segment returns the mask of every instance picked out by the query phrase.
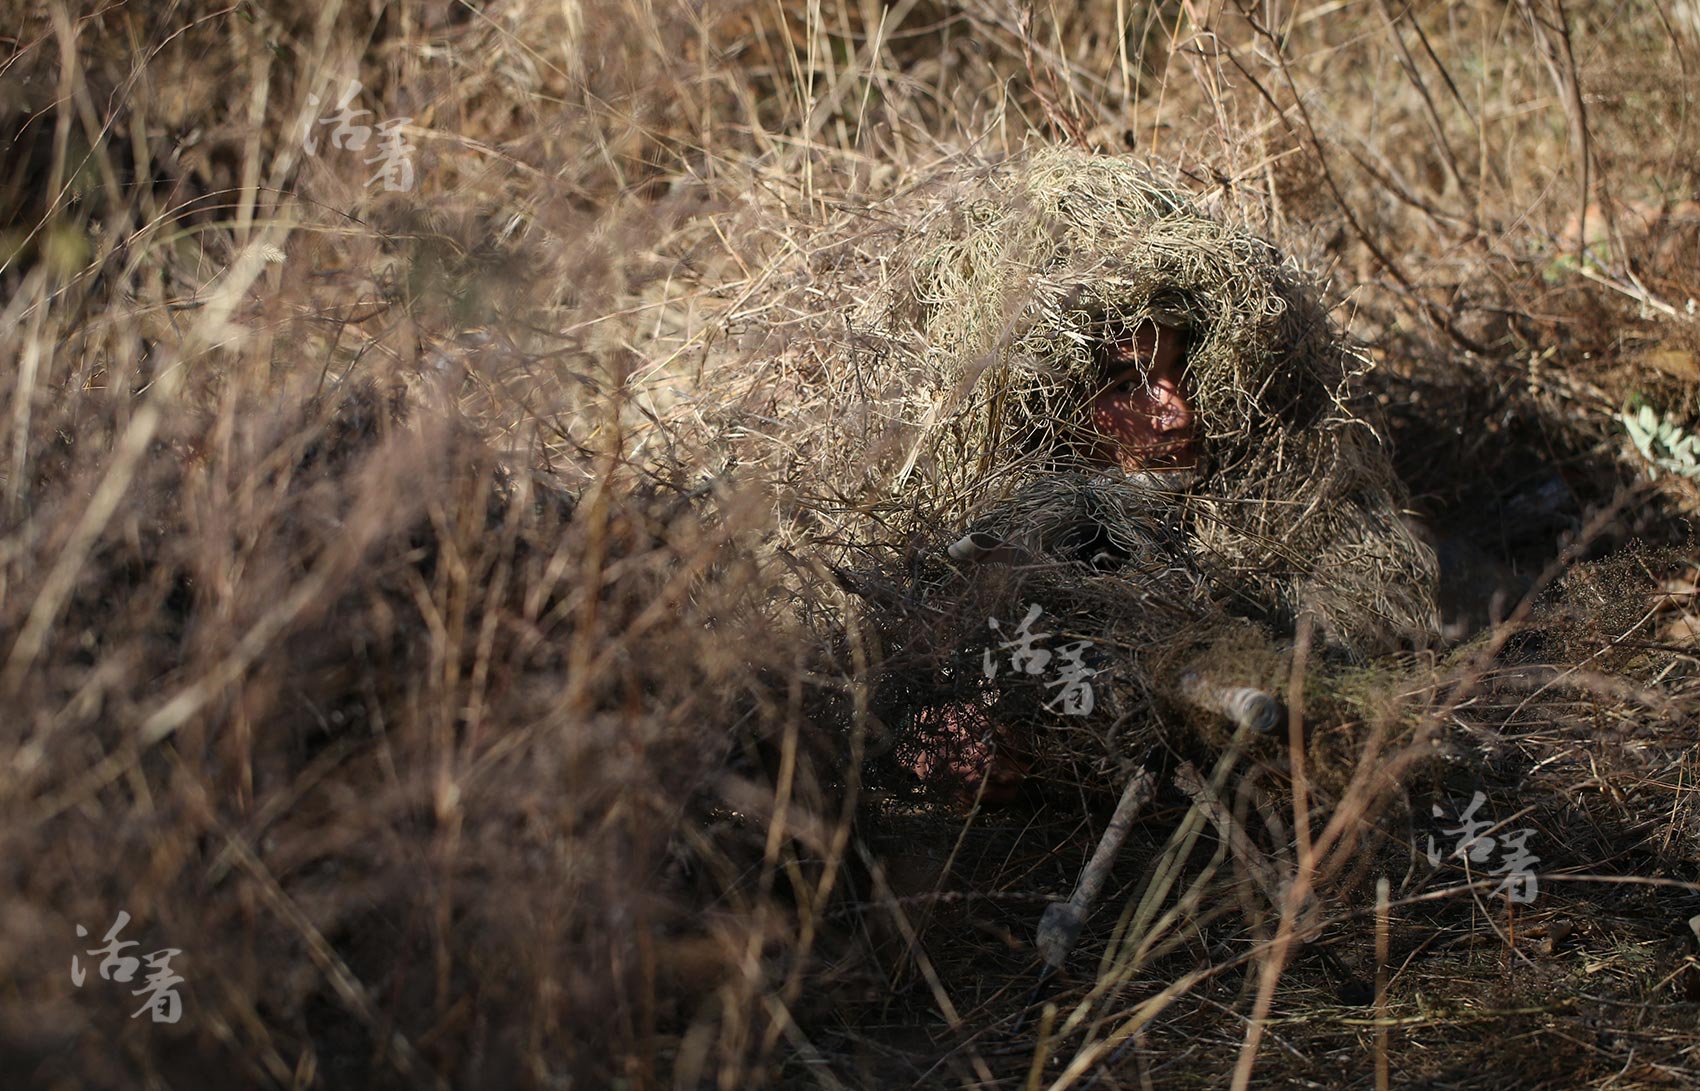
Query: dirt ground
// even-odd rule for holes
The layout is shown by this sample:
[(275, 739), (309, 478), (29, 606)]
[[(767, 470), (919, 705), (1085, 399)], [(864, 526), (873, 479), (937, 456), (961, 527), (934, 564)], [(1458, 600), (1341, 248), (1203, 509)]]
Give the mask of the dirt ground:
[[(1700, 10), (1694, 3), (1082, 0), (583, 0), (405, 4), (247, 0), (221, 8), (67, 1), (0, 6), (0, 758), (0, 1084), (25, 1088), (375, 1087), (1650, 1088), (1700, 1086), (1700, 604)], [(1148, 167), (1212, 220), (1273, 244), (1368, 367), (1353, 389), (1385, 424), (1377, 442), (1439, 567), (1444, 630), (1424, 649), (1356, 657), (1285, 650), (1264, 680), (1289, 716), (1255, 739), (1135, 688), (1132, 605), (1113, 618), (1079, 607), (1092, 574), (1008, 573), (968, 582), (940, 554), (968, 525), (889, 502), (905, 473), (835, 437), (928, 411), (898, 388), (847, 390), (893, 345), (864, 324), (869, 268), (892, 269), (907, 213), (946, 180), (1058, 147)], [(1066, 635), (1102, 646), (1098, 719), (1058, 716), (1039, 678), (985, 688), (986, 615), (1009, 620), (1037, 598)], [(1138, 763), (1154, 781), (1065, 968), (1046, 975), (1033, 938), (1046, 907), (1068, 897)], [(1026, 775), (994, 800), (917, 773), (917, 757), (982, 696)], [(1137, 754), (1085, 743), (1080, 724), (1159, 740)]]

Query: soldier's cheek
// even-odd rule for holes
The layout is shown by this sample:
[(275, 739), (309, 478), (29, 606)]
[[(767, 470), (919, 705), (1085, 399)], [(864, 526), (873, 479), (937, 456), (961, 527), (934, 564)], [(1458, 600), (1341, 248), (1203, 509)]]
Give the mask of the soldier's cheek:
[(1091, 415), (1094, 429), (1106, 437), (1112, 446), (1139, 448), (1150, 444), (1154, 431), (1149, 416), (1140, 414), (1134, 407), (1124, 402), (1105, 402), (1095, 406)]

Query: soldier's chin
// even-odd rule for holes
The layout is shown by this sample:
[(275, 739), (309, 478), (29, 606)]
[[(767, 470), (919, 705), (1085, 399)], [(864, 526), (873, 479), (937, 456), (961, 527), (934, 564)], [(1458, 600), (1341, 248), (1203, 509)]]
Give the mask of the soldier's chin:
[(1181, 492), (1190, 489), (1200, 481), (1202, 476), (1195, 451), (1189, 448), (1178, 451), (1155, 452), (1145, 457), (1122, 457), (1116, 468), (1128, 482), (1140, 487), (1160, 491)]
[(1174, 466), (1170, 467), (1159, 467), (1121, 468), (1120, 473), (1128, 483), (1144, 489), (1179, 493), (1189, 490), (1202, 480), (1202, 472), (1195, 466)]

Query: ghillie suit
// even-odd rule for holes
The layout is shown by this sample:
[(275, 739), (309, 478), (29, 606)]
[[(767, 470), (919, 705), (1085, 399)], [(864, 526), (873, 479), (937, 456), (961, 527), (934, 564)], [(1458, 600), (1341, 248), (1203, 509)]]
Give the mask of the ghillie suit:
[[(904, 744), (925, 749), (939, 709), (985, 701), (983, 653), (1036, 602), (1056, 629), (1088, 642), (1116, 670), (1101, 722), (1156, 721), (1190, 660), (1233, 661), (1246, 683), (1273, 681), (1274, 648), (1308, 612), (1320, 647), (1356, 661), (1426, 639), (1433, 625), (1433, 558), (1400, 522), (1401, 492), (1355, 383), (1367, 365), (1329, 320), (1315, 285), (1268, 243), (1207, 215), (1179, 192), (1129, 161), (1048, 149), (1025, 160), (960, 171), (891, 206), (883, 223), (870, 214), (811, 250), (813, 268), (792, 274), (793, 294), (767, 312), (836, 310), (803, 337), (770, 322), (759, 392), (740, 421), (792, 494), (795, 532), (834, 547), (852, 585), (877, 605), (873, 617), (888, 658), (887, 714), (909, 723)], [(1084, 455), (1099, 441), (1081, 408), (1103, 381), (1098, 349), (1107, 331), (1147, 319), (1187, 331), (1187, 366), (1202, 458), (1196, 472), (1136, 475), (1093, 469)], [(969, 579), (942, 553), (970, 528), (1041, 564), (1016, 567), (993, 594), (983, 573)], [(901, 572), (890, 561), (894, 550), (910, 555)]]

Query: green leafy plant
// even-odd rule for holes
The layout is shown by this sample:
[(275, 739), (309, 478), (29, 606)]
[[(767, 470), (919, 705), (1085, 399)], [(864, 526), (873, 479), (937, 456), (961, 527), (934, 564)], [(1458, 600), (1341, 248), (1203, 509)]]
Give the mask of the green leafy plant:
[(1661, 413), (1642, 401), (1623, 410), (1619, 416), (1636, 448), (1645, 459), (1661, 469), (1694, 479), (1700, 479), (1700, 438), (1689, 432), (1670, 417)]

